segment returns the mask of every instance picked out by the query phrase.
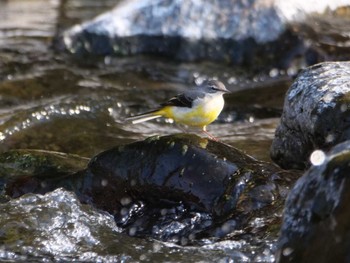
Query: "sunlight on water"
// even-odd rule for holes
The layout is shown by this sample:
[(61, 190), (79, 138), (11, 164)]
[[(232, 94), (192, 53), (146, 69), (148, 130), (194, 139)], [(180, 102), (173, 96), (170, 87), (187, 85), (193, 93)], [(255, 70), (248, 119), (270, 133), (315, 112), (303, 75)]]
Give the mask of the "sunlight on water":
[(6, 140), (7, 136), (12, 135), (17, 132), (31, 127), (33, 125), (38, 123), (38, 121), (41, 122), (49, 121), (53, 116), (65, 116), (65, 115), (69, 116), (73, 116), (91, 112), (91, 107), (84, 105), (78, 105), (73, 108), (65, 107), (60, 107), (53, 105), (44, 107), (41, 111), (31, 113), (31, 117), (26, 119), (19, 124), (10, 128), (5, 129), (3, 132), (0, 132), (0, 140)]

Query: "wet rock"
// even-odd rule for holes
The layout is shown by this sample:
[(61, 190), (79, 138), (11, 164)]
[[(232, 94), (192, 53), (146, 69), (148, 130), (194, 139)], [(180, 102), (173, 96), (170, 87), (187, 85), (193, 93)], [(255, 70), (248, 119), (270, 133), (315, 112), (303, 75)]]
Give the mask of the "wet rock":
[(349, 165), (350, 161), (350, 141), (346, 141), (334, 147), (324, 158), (324, 162), (320, 162), (318, 166), (313, 166), (299, 179), (294, 187), (291, 191), (287, 200), (281, 232), (278, 244), (277, 262), (315, 262), (319, 263), (328, 262), (349, 262), (350, 226), (350, 207), (349, 203), (350, 195)]
[[(110, 149), (93, 158), (86, 169), (73, 175), (59, 178), (32, 178), (28, 181), (32, 187), (31, 192), (42, 193), (61, 187), (74, 191), (82, 202), (91, 204), (114, 215), (116, 221), (130, 236), (149, 236), (164, 240), (185, 244), (199, 238), (210, 237), (221, 238), (228, 235), (233, 238), (237, 234), (265, 234), (269, 226), (278, 224), (283, 202), (289, 187), (297, 175), (283, 171), (271, 164), (260, 162), (230, 146), (193, 135), (180, 135), (153, 137), (146, 140)], [(14, 181), (6, 185), (6, 193), (11, 196), (25, 192), (25, 184)]]
[(8, 187), (13, 183), (16, 183), (16, 188), (12, 188), (11, 197), (17, 197), (29, 192), (34, 192), (39, 188), (46, 188), (45, 181), (55, 181), (70, 175), (85, 168), (88, 162), (88, 159), (75, 155), (39, 150), (13, 150), (0, 154), (0, 180), (1, 188)]
[(84, 158), (76, 155), (66, 154), (57, 152), (53, 152), (41, 150), (23, 150), (19, 149), (17, 150), (13, 150), (0, 154), (0, 177), (8, 179), (15, 177), (31, 176), (48, 177), (51, 175), (58, 176), (70, 175), (84, 168), (88, 162), (89, 158)]
[(293, 20), (301, 21), (306, 14), (312, 12), (322, 12), (327, 8), (335, 8), (343, 3), (334, 1), (330, 4), (325, 1), (320, 1), (315, 5), (307, 5), (302, 1), (288, 1), (288, 5), (282, 1), (267, 1), (263, 0), (245, 1), (222, 0), (213, 2), (200, 0), (160, 1), (124, 1), (113, 10), (100, 16), (93, 20), (77, 26), (63, 33), (60, 43), (64, 48), (73, 54), (83, 57), (87, 54), (98, 55), (132, 55), (141, 53), (162, 55), (188, 61), (203, 59), (218, 60), (229, 62), (234, 64), (253, 65), (266, 65), (266, 62), (283, 67), (288, 66), (295, 56), (308, 52), (305, 43), (289, 30), (289, 23)]
[(350, 10), (350, 2), (346, 0), (342, 3), (345, 5), (334, 10), (330, 10), (320, 13), (313, 13), (307, 16), (305, 20), (294, 23), (293, 24), (294, 31), (303, 39), (307, 42), (310, 48), (314, 52), (308, 52), (307, 56), (319, 56), (318, 60), (327, 61), (346, 61), (350, 60), (350, 48), (348, 43), (350, 38), (346, 33), (348, 31), (347, 26), (350, 22), (350, 18), (349, 14)]
[(274, 139), (271, 148), (271, 158), (283, 168), (298, 168), (302, 169), (308, 166), (310, 153), (315, 149), (319, 149), (328, 150), (335, 145), (350, 138), (350, 112), (349, 108), (350, 74), (350, 62), (330, 62), (316, 65), (303, 70), (287, 92), (280, 124), (276, 131)]

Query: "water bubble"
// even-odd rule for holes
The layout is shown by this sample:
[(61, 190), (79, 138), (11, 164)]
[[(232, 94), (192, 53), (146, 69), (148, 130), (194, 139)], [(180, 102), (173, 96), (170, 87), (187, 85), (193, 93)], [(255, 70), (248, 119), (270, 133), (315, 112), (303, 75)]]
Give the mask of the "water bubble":
[(109, 56), (105, 56), (104, 59), (104, 64), (106, 65), (110, 65), (112, 60), (113, 59)]
[(156, 253), (157, 253), (161, 250), (162, 246), (158, 243), (153, 243), (153, 252)]
[(123, 197), (120, 201), (120, 203), (124, 206), (129, 205), (132, 201), (133, 200), (129, 197)]
[(233, 84), (237, 83), (237, 79), (234, 77), (230, 77), (227, 81), (228, 84)]
[(335, 138), (334, 134), (331, 134), (327, 135), (325, 140), (326, 140), (327, 143), (330, 143), (334, 141), (335, 139)]
[(342, 105), (341, 103), (340, 110), (342, 112), (343, 112), (347, 111), (348, 107), (349, 106), (345, 103), (343, 103)]
[(297, 74), (298, 72), (298, 68), (296, 67), (291, 67), (287, 69), (287, 75), (289, 76), (293, 76)]
[(231, 232), (231, 231), (235, 229), (236, 225), (236, 221), (234, 220), (230, 220), (226, 222), (221, 226), (222, 235), (223, 234), (227, 234)]
[(135, 186), (137, 183), (137, 181), (133, 179), (133, 180), (130, 181), (130, 184), (131, 186)]
[(288, 247), (282, 250), (283, 257), (284, 256), (289, 256), (293, 253), (293, 249), (289, 247)]
[(129, 214), (129, 209), (125, 208), (122, 208), (120, 211), (121, 216), (125, 216)]
[(190, 240), (195, 240), (195, 234), (193, 233), (191, 233), (188, 238)]
[(194, 72), (193, 75), (194, 78), (198, 78), (200, 75), (200, 73), (198, 72)]
[(130, 237), (131, 236), (135, 236), (136, 232), (137, 232), (137, 228), (135, 227), (131, 227), (128, 232), (129, 232)]
[(196, 85), (200, 85), (204, 83), (204, 81), (208, 78), (205, 76), (198, 76), (195, 80)]
[(188, 238), (184, 237), (182, 237), (180, 243), (181, 241), (181, 245), (184, 246), (188, 244)]
[(272, 69), (271, 69), (269, 73), (269, 76), (273, 78), (273, 77), (277, 77), (279, 73), (279, 70), (276, 68)]
[(310, 161), (313, 165), (318, 166), (323, 164), (325, 160), (326, 156), (324, 152), (321, 150), (316, 150), (311, 154), (310, 159)]
[(106, 187), (108, 184), (108, 180), (104, 179), (102, 179), (101, 182), (101, 186)]
[(141, 254), (143, 255), (140, 255), (139, 259), (142, 261), (148, 260), (147, 259), (147, 255), (145, 254)]

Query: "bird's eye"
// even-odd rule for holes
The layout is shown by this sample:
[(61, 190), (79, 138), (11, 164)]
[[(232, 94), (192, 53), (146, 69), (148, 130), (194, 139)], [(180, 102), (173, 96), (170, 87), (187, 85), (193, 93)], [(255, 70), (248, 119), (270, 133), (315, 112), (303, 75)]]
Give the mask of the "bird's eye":
[(212, 88), (210, 89), (216, 91), (218, 89), (214, 86), (209, 87)]

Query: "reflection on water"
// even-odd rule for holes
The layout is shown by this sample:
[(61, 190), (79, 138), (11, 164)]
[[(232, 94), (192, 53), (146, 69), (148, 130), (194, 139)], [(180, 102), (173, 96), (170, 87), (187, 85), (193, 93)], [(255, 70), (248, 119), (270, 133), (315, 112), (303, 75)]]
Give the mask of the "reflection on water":
[[(288, 72), (280, 72), (276, 69), (266, 75), (247, 72), (221, 64), (205, 62), (195, 64), (175, 62), (168, 59), (143, 56), (128, 58), (116, 58), (108, 57), (82, 63), (71, 60), (63, 54), (57, 54), (50, 46), (57, 33), (72, 25), (91, 18), (115, 5), (119, 1), (105, 0), (30, 0), (2, 0), (0, 6), (0, 149), (4, 151), (15, 148), (36, 148), (77, 154), (89, 157), (112, 146), (126, 143), (157, 134), (163, 135), (182, 132), (182, 128), (163, 120), (159, 120), (135, 125), (125, 124), (124, 119), (128, 116), (153, 108), (165, 99), (185, 90), (188, 86), (207, 78), (216, 77), (225, 82), (230, 90), (235, 92), (227, 97), (224, 111), (218, 120), (209, 127), (210, 132), (223, 141), (236, 147), (262, 160), (269, 160), (269, 148), (282, 106), (284, 93), (291, 81), (289, 77), (280, 77), (286, 73), (295, 74), (296, 70), (292, 69)], [(79, 210), (84, 220), (76, 219), (72, 221), (73, 226), (64, 226), (75, 232), (74, 224), (87, 224), (87, 231), (96, 230), (96, 236), (89, 240), (84, 239), (81, 248), (73, 241), (73, 250), (67, 252), (67, 257), (87, 261), (141, 260), (156, 261), (196, 261), (226, 262), (232, 259), (247, 261), (251, 259), (266, 261), (273, 261), (273, 245), (275, 237), (262, 241), (254, 240), (250, 243), (235, 241), (227, 241), (198, 248), (183, 248), (161, 243), (130, 238), (116, 232), (108, 217), (100, 219), (101, 215), (90, 211), (88, 216)], [(62, 208), (71, 202), (79, 206), (68, 192), (60, 192), (63, 200), (57, 200), (57, 192), (43, 197), (32, 195), (29, 200), (14, 201), (3, 205), (2, 209), (12, 213), (15, 224), (21, 224), (21, 211), (15, 211), (16, 202), (23, 202), (23, 206), (37, 199), (38, 203), (32, 208), (37, 212), (39, 208), (38, 204), (48, 200), (62, 202)], [(36, 247), (32, 244), (28, 245), (35, 257), (43, 257), (47, 251), (39, 246), (51, 241), (44, 235), (36, 237)], [(17, 254), (19, 243), (14, 247), (9, 246), (0, 248), (0, 257), (26, 261)], [(32, 236), (32, 231), (39, 235), (47, 232), (35, 226), (27, 229)], [(96, 219), (103, 230), (92, 229), (90, 224), (96, 225)], [(24, 233), (18, 233), (11, 236), (18, 239)], [(53, 245), (57, 246), (62, 240), (57, 239)], [(85, 258), (76, 258), (79, 252)], [(11, 225), (14, 232), (19, 229)], [(74, 216), (72, 210), (67, 216)], [(41, 213), (45, 220), (50, 220)], [(125, 242), (126, 246), (118, 247)]]

